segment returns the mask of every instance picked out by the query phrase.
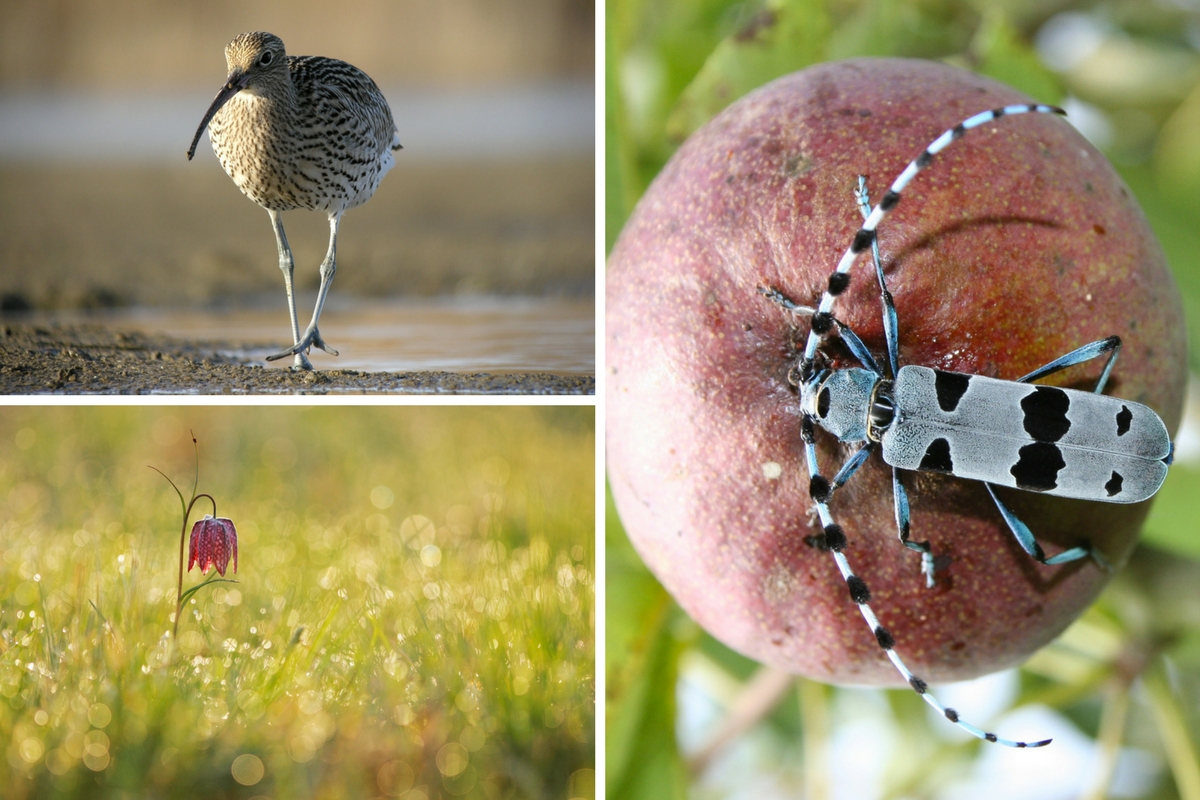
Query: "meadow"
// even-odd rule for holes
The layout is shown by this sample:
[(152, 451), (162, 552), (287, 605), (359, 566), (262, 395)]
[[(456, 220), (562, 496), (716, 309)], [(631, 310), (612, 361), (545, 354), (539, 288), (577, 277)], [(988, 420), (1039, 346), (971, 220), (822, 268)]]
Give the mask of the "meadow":
[[(0, 408), (0, 742), (8, 742), (0, 768), (0, 794), (14, 800), (41, 798), (593, 798), (594, 774), (594, 410), (589, 408), (243, 407), (109, 407)], [(182, 514), (174, 489), (150, 467), (162, 470), (188, 498), (195, 483), (238, 528), (239, 570), (189, 596), (173, 640)], [(184, 577), (184, 590), (206, 580), (195, 569)], [(213, 511), (202, 498), (190, 520)]]

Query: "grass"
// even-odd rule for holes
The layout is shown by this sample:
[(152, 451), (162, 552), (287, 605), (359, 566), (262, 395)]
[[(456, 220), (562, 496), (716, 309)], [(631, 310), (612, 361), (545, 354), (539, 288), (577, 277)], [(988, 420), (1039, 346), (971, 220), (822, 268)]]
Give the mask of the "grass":
[[(192, 798), (561, 798), (594, 797), (594, 413), (592, 409), (354, 408), (7, 408), (0, 411), (0, 730), (9, 742), (0, 770), (5, 798)], [(188, 429), (200, 440), (199, 486), (238, 527), (240, 551), (238, 582), (205, 587), (186, 601), (174, 650), (169, 639), (175, 605), (180, 514), (176, 493), (148, 465), (164, 470), (187, 495), (193, 481), (194, 457)], [(184, 577), (184, 590), (202, 580), (195, 571)]]

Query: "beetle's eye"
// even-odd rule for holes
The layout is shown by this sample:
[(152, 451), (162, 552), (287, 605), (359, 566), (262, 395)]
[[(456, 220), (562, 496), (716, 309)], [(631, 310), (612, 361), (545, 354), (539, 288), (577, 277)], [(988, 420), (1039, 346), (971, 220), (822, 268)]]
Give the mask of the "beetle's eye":
[(265, 66), (270, 64), (273, 60), (273, 56), (272, 52), (268, 51), (261, 56), (259, 61), (260, 65)]

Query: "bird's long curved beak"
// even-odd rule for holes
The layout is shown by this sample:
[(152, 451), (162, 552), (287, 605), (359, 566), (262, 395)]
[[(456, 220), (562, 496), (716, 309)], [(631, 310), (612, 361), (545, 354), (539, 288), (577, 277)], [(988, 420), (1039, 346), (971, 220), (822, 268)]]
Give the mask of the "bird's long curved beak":
[(214, 116), (227, 101), (240, 91), (246, 87), (248, 80), (248, 74), (240, 70), (235, 70), (228, 75), (226, 83), (217, 94), (205, 115), (196, 132), (187, 154), (187, 160), (192, 160), (200, 138), (202, 134)]

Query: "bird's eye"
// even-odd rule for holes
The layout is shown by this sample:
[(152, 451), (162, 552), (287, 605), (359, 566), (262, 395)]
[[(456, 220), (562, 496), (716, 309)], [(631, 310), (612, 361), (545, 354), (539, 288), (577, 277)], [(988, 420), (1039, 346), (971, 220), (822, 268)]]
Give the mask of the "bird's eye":
[(269, 51), (267, 51), (261, 56), (259, 61), (260, 65), (265, 66), (271, 63), (273, 58), (273, 54)]

